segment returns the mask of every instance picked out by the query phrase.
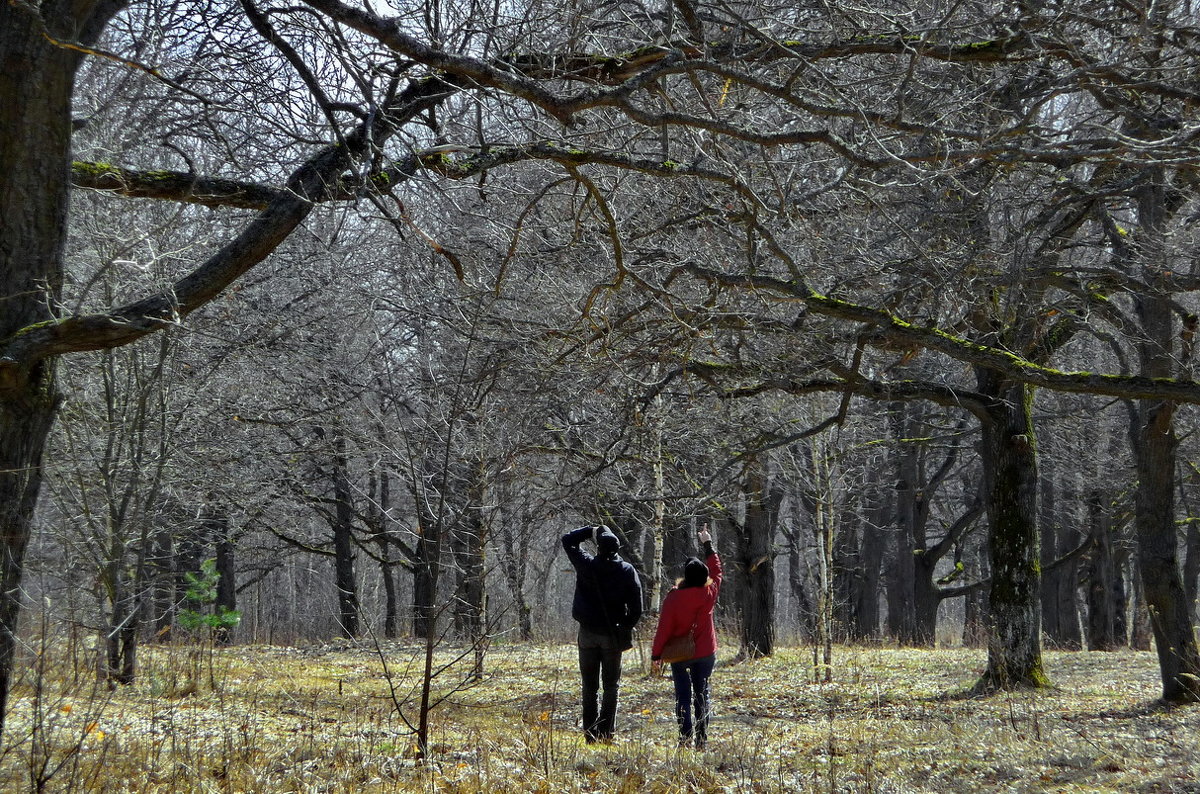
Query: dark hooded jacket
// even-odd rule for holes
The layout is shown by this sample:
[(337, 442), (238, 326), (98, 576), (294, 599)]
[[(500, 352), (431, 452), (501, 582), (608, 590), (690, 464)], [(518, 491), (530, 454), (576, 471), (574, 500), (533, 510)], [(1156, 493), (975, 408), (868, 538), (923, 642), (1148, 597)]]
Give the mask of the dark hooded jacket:
[(595, 531), (598, 552), (595, 557), (580, 548), (580, 544), (593, 537), (593, 527), (583, 527), (567, 533), (562, 537), (562, 544), (577, 574), (572, 613), (573, 618), (583, 626), (598, 632), (613, 632), (617, 629), (632, 629), (642, 615), (642, 588), (636, 570), (619, 556), (620, 543), (615, 534), (607, 527), (601, 527)]

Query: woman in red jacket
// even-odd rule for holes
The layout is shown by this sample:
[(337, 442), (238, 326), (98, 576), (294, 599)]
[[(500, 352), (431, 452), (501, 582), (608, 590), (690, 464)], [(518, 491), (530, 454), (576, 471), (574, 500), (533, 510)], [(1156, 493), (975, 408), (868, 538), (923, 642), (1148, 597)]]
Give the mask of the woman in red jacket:
[[(670, 639), (691, 632), (695, 642), (695, 657), (689, 660), (671, 663), (681, 747), (693, 743), (701, 750), (706, 745), (710, 706), (709, 679), (715, 664), (716, 637), (713, 619), (713, 612), (722, 579), (721, 562), (711, 543), (711, 536), (706, 525), (697, 533), (706, 559), (702, 561), (696, 558), (689, 559), (684, 567), (684, 576), (667, 595), (663, 602), (651, 654), (654, 672), (661, 670), (663, 648)], [(696, 718), (693, 724), (693, 702)]]

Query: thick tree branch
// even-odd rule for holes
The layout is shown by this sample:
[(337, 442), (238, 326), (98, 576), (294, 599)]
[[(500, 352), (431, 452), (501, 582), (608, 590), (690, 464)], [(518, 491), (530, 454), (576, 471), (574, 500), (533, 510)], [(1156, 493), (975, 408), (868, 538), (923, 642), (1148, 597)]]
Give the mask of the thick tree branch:
[[(755, 378), (740, 372), (738, 366), (705, 362), (690, 362), (679, 369), (679, 373), (698, 377), (716, 388), (719, 397), (730, 399), (749, 397), (774, 391), (795, 395), (826, 392), (849, 393), (869, 399), (881, 401), (923, 399), (948, 407), (960, 408), (978, 415), (986, 415), (987, 397), (971, 390), (912, 380), (885, 382), (863, 379), (819, 378), (794, 379), (785, 377)], [(753, 381), (737, 386), (726, 386), (721, 383), (726, 377)]]
[(1063, 392), (1107, 395), (1131, 399), (1161, 399), (1200, 404), (1200, 384), (1193, 380), (1078, 372), (1066, 372), (1040, 365), (1009, 351), (955, 336), (935, 327), (909, 323), (884, 310), (817, 293), (799, 280), (784, 280), (771, 277), (724, 273), (688, 263), (683, 269), (706, 281), (732, 287), (776, 294), (783, 300), (793, 300), (804, 304), (809, 310), (821, 315), (875, 326), (889, 339), (898, 340), (941, 353), (961, 362), (993, 370), (1012, 380)]
[(283, 190), (265, 185), (175, 171), (161, 170), (146, 171), (124, 168), (104, 163), (74, 161), (71, 172), (74, 187), (115, 193), (128, 197), (178, 201), (210, 207), (222, 207), (264, 210), (274, 201), (286, 198)]
[(174, 284), (170, 291), (154, 295), (119, 308), (107, 314), (75, 315), (23, 328), (0, 343), (0, 392), (20, 388), (40, 360), (66, 353), (102, 349), (124, 345), (174, 323), (212, 300), (234, 281), (273, 252), (309, 214), (315, 202), (326, 199), (343, 174), (364, 154), (370, 144), (385, 139), (407, 120), (444, 99), (452, 89), (434, 78), (413, 83), (386, 112), (380, 113), (371, 128), (364, 124), (345, 137), (346, 145), (332, 145), (323, 149), (294, 171), (284, 190), (273, 197), (264, 209), (244, 230), (206, 261)]

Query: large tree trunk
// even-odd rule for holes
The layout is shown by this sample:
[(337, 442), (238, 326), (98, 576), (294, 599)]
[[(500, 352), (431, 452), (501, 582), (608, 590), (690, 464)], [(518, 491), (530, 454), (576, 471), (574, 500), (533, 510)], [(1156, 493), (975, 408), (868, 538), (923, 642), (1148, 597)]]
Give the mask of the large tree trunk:
[(425, 639), (435, 636), (438, 613), (435, 604), (439, 566), (435, 553), (436, 544), (430, 542), (423, 536), (417, 540), (418, 558), (414, 563), (412, 591), (413, 595), (412, 612), (412, 632), (415, 637)]
[(1047, 465), (1043, 478), (1040, 505), (1040, 524), (1041, 566), (1044, 572), (1042, 580), (1041, 593), (1042, 627), (1048, 641), (1054, 647), (1061, 646), (1061, 638), (1062, 628), (1065, 621), (1060, 609), (1059, 586), (1062, 573), (1057, 571), (1046, 571), (1048, 565), (1054, 561), (1059, 550), (1058, 535), (1058, 523), (1054, 514), (1056, 499), (1055, 483), (1052, 473)]
[[(889, 627), (898, 643), (930, 648), (935, 644), (937, 614), (941, 598), (934, 576), (935, 569), (944, 552), (928, 548), (927, 528), (932, 491), (937, 488), (937, 482), (931, 482), (924, 469), (921, 446), (911, 439), (920, 437), (922, 418), (919, 407), (910, 403), (894, 403), (891, 411), (892, 427), (897, 450), (897, 479), (895, 487), (897, 544), (895, 561), (890, 570), (889, 595)], [(953, 456), (945, 461), (948, 468)]]
[(857, 604), (856, 593), (861, 574), (859, 527), (859, 518), (848, 502), (844, 506), (838, 523), (840, 529), (835, 546), (833, 563), (835, 600), (833, 608), (836, 641), (844, 642), (854, 636), (857, 619), (855, 608)]
[(935, 580), (934, 571), (940, 557), (926, 551), (913, 555), (913, 563), (914, 579), (912, 584), (913, 592), (913, 602), (914, 631), (911, 641), (914, 646), (933, 648), (936, 641), (937, 614), (942, 599), (939, 588)]
[[(1135, 511), (1141, 590), (1148, 613), (1160, 666), (1163, 700), (1170, 702), (1200, 702), (1200, 657), (1178, 560), (1178, 535), (1175, 522), (1175, 472), (1178, 441), (1174, 429), (1175, 403), (1167, 401), (1141, 399), (1133, 410), (1131, 441), (1137, 476)], [(1190, 374), (1197, 324), (1196, 316), (1189, 316), (1182, 326), (1181, 347), (1176, 346), (1175, 303), (1159, 280), (1164, 267), (1158, 247), (1164, 236), (1168, 207), (1166, 177), (1161, 169), (1152, 169), (1138, 196), (1138, 215), (1143, 234), (1138, 251), (1141, 255), (1139, 273), (1148, 283), (1146, 291), (1136, 296), (1135, 309), (1143, 332), (1138, 343), (1139, 374), (1153, 379), (1177, 376), (1177, 359), (1182, 359), (1186, 374)]]
[[(43, 3), (39, 15), (19, 3), (0, 3), (0, 121), (0, 246), (0, 341), (27, 327), (52, 320), (50, 308), (58, 303), (62, 278), (62, 257), (66, 233), (69, 181), (72, 90), (81, 52), (52, 44), (46, 33), (87, 45), (95, 42), (100, 30), (124, 3), (82, 1), (70, 4)], [(0, 376), (0, 733), (2, 729), (14, 661), (15, 637), (22, 596), (22, 569), (42, 477), (43, 451), (54, 417), (57, 400), (52, 362), (46, 361), (29, 370)]]
[[(970, 648), (985, 647), (989, 633), (987, 628), (989, 621), (986, 588), (978, 587), (968, 591), (964, 597), (964, 621), (962, 637), (963, 646)], [(978, 579), (984, 580), (989, 578), (990, 570), (986, 556), (981, 548), (971, 548), (970, 555), (975, 561), (974, 565), (967, 565), (978, 572)]]
[(103, 628), (104, 648), (104, 662), (100, 677), (111, 685), (128, 685), (134, 683), (136, 672), (137, 635), (141, 617), (140, 600), (138, 592), (141, 583), (137, 580), (129, 569), (128, 551), (123, 534), (123, 528), (118, 525), (110, 528), (112, 535), (109, 546), (109, 557), (101, 575), (108, 602), (108, 625)]
[(16, 648), (15, 636), (22, 597), (21, 581), (24, 555), (31, 533), (34, 511), (42, 478), (42, 450), (53, 419), (54, 403), (52, 375), (47, 370), (38, 385), (33, 385), (22, 396), (6, 395), (0, 402), (0, 672), (0, 721), (5, 709)]
[(155, 533), (151, 563), (152, 575), (151, 601), (153, 634), (151, 640), (156, 641), (169, 637), (176, 615), (175, 590), (175, 581), (176, 575), (174, 566), (175, 548), (174, 532), (169, 529)]
[(1138, 425), (1134, 430), (1134, 453), (1138, 478), (1135, 515), (1141, 585), (1159, 660), (1163, 700), (1170, 702), (1200, 702), (1200, 658), (1192, 624), (1191, 613), (1178, 562), (1178, 539), (1175, 525), (1174, 476), (1177, 441), (1172, 424), (1174, 406), (1168, 403), (1143, 402), (1137, 407)]
[[(52, 319), (48, 308), (57, 303), (62, 279), (62, 256), (67, 220), (71, 127), (70, 102), (79, 53), (52, 46), (40, 30), (41, 18), (20, 5), (0, 3), (0, 123), (0, 245), (0, 340), (25, 327)], [(43, 449), (54, 418), (57, 399), (52, 364), (47, 363), (22, 378), (0, 380), (0, 726), (2, 730), (16, 647), (15, 637), (22, 596), (22, 569), (41, 482)]]
[(412, 632), (415, 637), (431, 641), (436, 637), (438, 610), (435, 605), (441, 569), (441, 537), (443, 517), (427, 501), (417, 485), (413, 490), (418, 514), (417, 536), (411, 561), (413, 571), (412, 594)]
[(775, 637), (774, 628), (775, 590), (773, 537), (778, 504), (772, 503), (767, 491), (767, 477), (765, 465), (756, 461), (749, 465), (745, 483), (747, 504), (746, 517), (738, 553), (738, 566), (744, 578), (742, 594), (742, 647), (745, 654), (753, 658), (773, 654)]
[(1032, 417), (1032, 389), (1025, 385), (1002, 381), (994, 372), (980, 369), (977, 373), (981, 393), (993, 396), (982, 430), (981, 452), (986, 480), (986, 509), (990, 522), (989, 540), (991, 583), (989, 592), (990, 630), (987, 667), (974, 688), (981, 692), (1025, 686), (1041, 687), (1049, 684), (1042, 662), (1039, 601), (1040, 579), (1037, 521), (1037, 479), (1036, 446)]

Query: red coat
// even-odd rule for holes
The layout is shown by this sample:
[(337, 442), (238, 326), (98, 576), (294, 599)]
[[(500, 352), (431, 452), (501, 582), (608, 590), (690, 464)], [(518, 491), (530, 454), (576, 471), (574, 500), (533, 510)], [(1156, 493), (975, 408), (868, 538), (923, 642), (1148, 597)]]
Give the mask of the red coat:
[(667, 595), (663, 602), (653, 643), (651, 657), (656, 660), (660, 657), (665, 644), (673, 637), (682, 635), (694, 626), (694, 635), (697, 659), (714, 654), (717, 646), (713, 616), (713, 612), (722, 579), (722, 569), (719, 557), (715, 552), (707, 556), (705, 562), (709, 571), (710, 583), (702, 587), (673, 588)]

